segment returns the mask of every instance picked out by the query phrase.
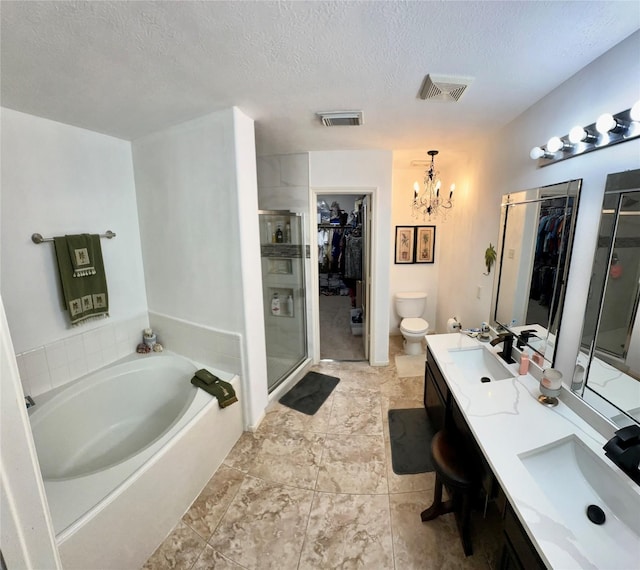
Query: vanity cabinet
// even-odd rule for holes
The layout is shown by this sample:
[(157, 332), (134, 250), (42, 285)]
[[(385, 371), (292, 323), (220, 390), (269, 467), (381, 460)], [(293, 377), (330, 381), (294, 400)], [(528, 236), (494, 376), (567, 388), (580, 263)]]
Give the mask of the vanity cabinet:
[(499, 570), (531, 570), (544, 569), (545, 566), (525, 532), (515, 514), (467, 423), (463, 414), (452, 395), (431, 351), (427, 347), (427, 359), (425, 368), (424, 403), (427, 414), (435, 432), (445, 428), (455, 433), (460, 444), (464, 449), (465, 454), (473, 465), (482, 481), (482, 485), (487, 500), (495, 499), (503, 518), (503, 541)]
[(445, 427), (447, 411), (450, 407), (451, 394), (441, 372), (436, 364), (433, 356), (429, 349), (427, 349), (427, 358), (425, 368), (424, 405), (431, 424), (435, 432), (439, 431)]
[(546, 568), (540, 557), (531, 543), (515, 514), (510, 504), (506, 501), (503, 520), (503, 529), (504, 541), (499, 566), (499, 570), (543, 570)]

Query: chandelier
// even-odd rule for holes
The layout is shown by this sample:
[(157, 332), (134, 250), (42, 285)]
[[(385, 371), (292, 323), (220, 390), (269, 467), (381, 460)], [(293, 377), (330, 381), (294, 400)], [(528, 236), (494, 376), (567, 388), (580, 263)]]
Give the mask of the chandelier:
[(424, 187), (421, 192), (420, 186), (416, 180), (413, 188), (414, 192), (412, 204), (412, 213), (415, 218), (422, 216), (423, 220), (434, 218), (441, 214), (444, 222), (446, 219), (447, 211), (453, 207), (453, 194), (456, 184), (452, 184), (447, 198), (440, 195), (441, 182), (438, 177), (439, 173), (435, 171), (434, 158), (438, 153), (438, 150), (430, 150), (426, 153), (431, 157), (431, 162), (424, 176)]

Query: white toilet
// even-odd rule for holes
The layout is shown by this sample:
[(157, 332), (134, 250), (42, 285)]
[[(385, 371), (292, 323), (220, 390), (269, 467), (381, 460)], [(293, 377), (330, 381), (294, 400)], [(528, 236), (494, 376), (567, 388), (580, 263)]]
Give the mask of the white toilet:
[(430, 324), (425, 320), (421, 318), (424, 312), (427, 296), (427, 292), (407, 292), (395, 294), (395, 304), (397, 313), (402, 319), (400, 326), (400, 330), (404, 338), (404, 346), (406, 355), (417, 355), (423, 353), (423, 348), (422, 341), (427, 333)]

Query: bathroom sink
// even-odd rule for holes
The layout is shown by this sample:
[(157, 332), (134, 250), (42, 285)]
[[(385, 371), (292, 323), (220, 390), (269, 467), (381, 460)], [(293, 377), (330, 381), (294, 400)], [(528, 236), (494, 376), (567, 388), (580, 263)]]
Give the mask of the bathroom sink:
[(476, 348), (456, 349), (449, 349), (449, 354), (457, 369), (464, 375), (467, 380), (480, 383), (480, 382), (504, 380), (514, 378), (514, 374), (504, 365), (499, 361), (497, 356), (482, 346)]
[[(629, 478), (607, 464), (607, 459), (598, 456), (575, 435), (571, 435), (537, 449), (518, 455), (520, 459), (539, 487), (549, 500), (561, 519), (554, 522), (562, 524), (565, 528), (556, 527), (556, 533), (565, 533), (566, 537), (578, 542), (580, 552), (598, 568), (625, 568), (637, 567), (637, 546), (640, 539), (640, 495)], [(586, 512), (592, 504), (597, 506), (590, 509), (591, 519)], [(604, 523), (598, 520), (603, 513), (605, 517)], [(553, 516), (548, 513), (540, 513), (542, 517)]]

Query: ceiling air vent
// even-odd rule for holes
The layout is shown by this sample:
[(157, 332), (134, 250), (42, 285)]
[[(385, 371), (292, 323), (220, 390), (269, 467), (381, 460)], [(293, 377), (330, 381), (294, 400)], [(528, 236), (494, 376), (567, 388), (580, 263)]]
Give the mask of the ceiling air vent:
[(363, 124), (363, 115), (361, 111), (338, 111), (336, 112), (318, 112), (317, 114), (320, 118), (324, 126), (357, 126)]
[(469, 77), (444, 76), (428, 74), (425, 78), (419, 93), (419, 98), (426, 100), (457, 101), (461, 98), (466, 89), (473, 80), (473, 78)]

